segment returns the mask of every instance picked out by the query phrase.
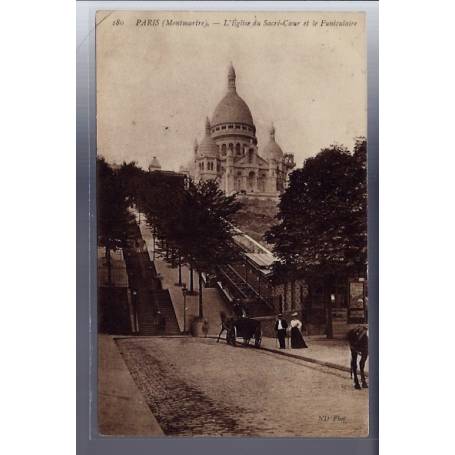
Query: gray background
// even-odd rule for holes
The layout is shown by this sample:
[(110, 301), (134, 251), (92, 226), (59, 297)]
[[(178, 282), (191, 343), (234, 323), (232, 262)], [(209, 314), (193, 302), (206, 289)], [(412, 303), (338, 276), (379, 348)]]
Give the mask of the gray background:
[[(77, 454), (143, 454), (148, 453), (175, 454), (181, 451), (204, 453), (229, 453), (233, 450), (242, 453), (274, 454), (279, 451), (290, 450), (310, 455), (317, 454), (378, 454), (379, 411), (378, 406), (378, 344), (379, 298), (378, 275), (379, 258), (378, 245), (378, 112), (378, 2), (244, 2), (240, 4), (235, 2), (152, 2), (102, 1), (98, 2), (78, 1), (77, 6), (77, 154), (76, 158), (77, 178), (77, 398)], [(95, 12), (100, 9), (185, 10), (238, 10), (287, 11), (302, 10), (367, 11), (368, 59), (368, 136), (369, 246), (369, 272), (370, 390), (370, 434), (368, 438), (316, 438), (146, 438), (102, 437), (97, 434), (96, 412), (96, 273), (95, 174), (96, 152)]]

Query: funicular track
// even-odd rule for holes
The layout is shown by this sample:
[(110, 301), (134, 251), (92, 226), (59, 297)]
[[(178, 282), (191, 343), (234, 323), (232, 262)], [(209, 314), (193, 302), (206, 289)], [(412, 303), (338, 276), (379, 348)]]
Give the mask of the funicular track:
[(218, 268), (224, 277), (228, 282), (234, 289), (236, 294), (235, 298), (246, 299), (262, 299), (259, 295), (254, 289), (254, 288), (247, 283), (245, 281), (241, 275), (236, 271), (232, 265), (225, 265)]

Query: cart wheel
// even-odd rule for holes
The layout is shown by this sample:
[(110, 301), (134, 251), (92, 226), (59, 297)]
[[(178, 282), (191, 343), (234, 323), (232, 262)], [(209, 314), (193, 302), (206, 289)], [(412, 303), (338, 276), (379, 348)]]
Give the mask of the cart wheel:
[(227, 343), (233, 346), (234, 346), (236, 345), (236, 341), (235, 330), (229, 330), (227, 333), (226, 339)]
[(261, 330), (255, 334), (255, 347), (258, 348), (261, 346), (262, 336)]

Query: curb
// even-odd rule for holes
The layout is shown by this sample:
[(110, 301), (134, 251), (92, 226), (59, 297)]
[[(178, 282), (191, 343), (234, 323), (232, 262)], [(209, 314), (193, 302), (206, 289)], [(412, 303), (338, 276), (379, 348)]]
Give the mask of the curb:
[[(274, 349), (266, 348), (261, 346), (259, 349), (285, 356), (304, 361), (309, 363), (313, 363), (318, 365), (327, 367), (339, 370), (345, 372), (350, 373), (351, 369), (347, 367), (337, 364), (331, 362), (323, 361), (308, 357), (296, 355), (291, 353), (283, 352)], [(365, 372), (365, 376), (368, 377), (368, 372)]]
[[(339, 370), (345, 372), (350, 373), (352, 370), (348, 367), (330, 362), (318, 360), (313, 358), (298, 355), (287, 352), (261, 346), (255, 349), (258, 349), (299, 360), (314, 364)], [(218, 337), (208, 336), (208, 338), (216, 338)], [(368, 372), (365, 372), (365, 376), (368, 377)]]

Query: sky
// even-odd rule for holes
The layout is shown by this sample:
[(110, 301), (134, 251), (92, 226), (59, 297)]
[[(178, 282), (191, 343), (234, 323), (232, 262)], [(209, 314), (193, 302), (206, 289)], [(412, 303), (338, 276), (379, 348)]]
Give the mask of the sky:
[[(321, 148), (337, 143), (352, 148), (355, 136), (366, 136), (367, 116), (366, 51), (364, 18), (361, 13), (275, 13), (142, 12), (100, 12), (97, 17), (97, 133), (98, 153), (111, 162), (134, 161), (146, 169), (155, 155), (164, 169), (176, 170), (192, 158), (194, 139), (203, 140), (206, 116), (212, 117), (215, 107), (227, 91), (227, 73), (230, 61), (236, 69), (237, 92), (249, 106), (257, 129), (259, 154), (268, 141), (270, 125), (275, 124), (276, 139), (285, 153), (293, 153), (299, 167), (307, 157), (315, 155)], [(177, 19), (207, 21), (209, 27), (189, 26), (137, 26), (144, 19)], [(255, 17), (263, 25), (239, 27), (224, 26), (224, 20), (234, 18), (253, 21)], [(263, 26), (265, 20), (290, 19), (300, 22), (300, 26)], [(353, 20), (356, 26), (319, 26), (322, 20)], [(317, 26), (303, 26), (305, 20), (316, 21)]]

